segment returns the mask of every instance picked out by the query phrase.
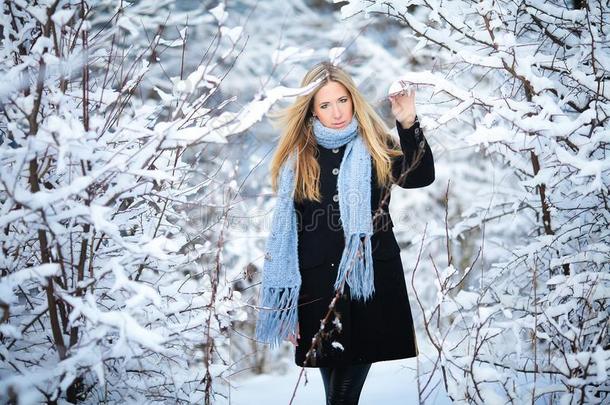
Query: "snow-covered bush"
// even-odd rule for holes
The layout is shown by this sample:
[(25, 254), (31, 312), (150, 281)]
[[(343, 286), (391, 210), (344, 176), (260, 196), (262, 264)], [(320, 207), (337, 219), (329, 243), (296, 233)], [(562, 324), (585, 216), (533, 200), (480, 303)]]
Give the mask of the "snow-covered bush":
[[(425, 301), (418, 295), (429, 343), (437, 349), (438, 357), (431, 359), (432, 375), (440, 373), (449, 396), (458, 403), (533, 403), (537, 401), (568, 403), (605, 403), (610, 398), (608, 376), (610, 369), (610, 222), (609, 209), (610, 159), (609, 155), (610, 75), (610, 10), (604, 2), (506, 1), (465, 2), (409, 1), (370, 1), (352, 1), (342, 9), (346, 18), (362, 12), (376, 18), (385, 16), (404, 25), (404, 34), (418, 43), (412, 51), (436, 60), (436, 68), (409, 76), (413, 82), (435, 86), (431, 104), (436, 103), (436, 113), (427, 116), (423, 124), (430, 130), (450, 132), (463, 143), (481, 151), (481, 158), (493, 162), (494, 172), (481, 173), (474, 163), (472, 176), (488, 177), (458, 220), (448, 222), (446, 232), (441, 218), (431, 234), (449, 248), (442, 265), (438, 257), (431, 260), (437, 282), (435, 299)], [(463, 240), (477, 237), (481, 248), (469, 263), (455, 263), (453, 252)], [(421, 386), (423, 400), (436, 388), (425, 377)]]
[[(223, 172), (210, 170), (219, 156), (204, 153), (209, 142), (226, 142), (226, 136), (245, 130), (266, 111), (257, 100), (231, 112), (232, 100), (218, 89), (243, 46), (240, 27), (227, 28), (227, 14), (222, 3), (208, 12), (203, 7), (181, 12), (173, 2), (51, 1), (3, 1), (0, 16), (1, 115), (0, 122), (0, 315), (0, 397), (22, 404), (59, 401), (118, 402), (166, 401), (172, 403), (210, 402), (225, 391), (222, 374), (229, 366), (227, 331), (233, 320), (244, 320), (243, 303), (224, 273), (222, 254), (226, 215), (214, 216), (223, 192), (214, 192)], [(184, 52), (190, 50), (189, 31), (193, 26), (210, 31), (209, 44), (193, 46), (201, 63), (192, 71), (185, 70)], [(207, 224), (192, 233), (190, 223)]]

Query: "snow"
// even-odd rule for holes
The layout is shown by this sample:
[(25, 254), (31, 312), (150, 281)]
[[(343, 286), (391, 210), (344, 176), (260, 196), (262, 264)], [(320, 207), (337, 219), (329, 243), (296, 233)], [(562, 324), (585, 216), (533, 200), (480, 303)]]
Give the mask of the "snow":
[(228, 28), (224, 26), (223, 25), (220, 29), (221, 35), (226, 36), (228, 37), (233, 44), (237, 43), (241, 36), (243, 31), (243, 27), (239, 26), (231, 28)]
[(225, 5), (221, 0), (217, 6), (209, 10), (210, 14), (212, 14), (217, 21), (220, 26), (224, 23), (228, 16), (228, 14), (225, 10)]
[(46, 7), (42, 6), (35, 6), (29, 5), (27, 1), (21, 0), (14, 0), (20, 7), (24, 9), (35, 18), (42, 24), (44, 24), (47, 22), (47, 18)]
[[(37, 280), (42, 284), (46, 284), (46, 278), (59, 274), (60, 270), (60, 266), (55, 263), (48, 263), (19, 270), (4, 277), (0, 278), (0, 300), (6, 304), (12, 304), (18, 302), (17, 295), (14, 293), (17, 291), (17, 287), (26, 285), (33, 280)], [(7, 331), (16, 332), (7, 325)]]
[(133, 19), (126, 15), (122, 15), (118, 18), (117, 25), (120, 27), (127, 31), (128, 31), (131, 36), (136, 37), (140, 35), (140, 30), (136, 22), (132, 20)]
[(52, 21), (56, 24), (60, 26), (62, 26), (66, 24), (72, 17), (75, 11), (74, 9), (59, 9), (55, 11), (55, 12), (51, 17)]
[(331, 344), (333, 348), (343, 351), (344, 349), (343, 345), (339, 342), (335, 341), (334, 340)]
[[(408, 359), (378, 362), (372, 365), (362, 391), (359, 404), (364, 405), (393, 404), (418, 404), (417, 384), (415, 380), (416, 360)], [(271, 405), (288, 404), (297, 381), (301, 368), (292, 365), (285, 375), (277, 375), (269, 374), (244, 378), (234, 377), (232, 381), (233, 387), (230, 394), (230, 402), (226, 400), (219, 400), (217, 405), (238, 405), (261, 404)], [(319, 370), (315, 369), (306, 369), (308, 383), (304, 384), (305, 377), (302, 378), (295, 397), (294, 405), (324, 404), (324, 389)], [(446, 396), (438, 395), (428, 399), (427, 403), (437, 405), (452, 404)]]
[[(65, 390), (77, 376), (85, 375), (88, 403), (116, 403), (128, 397), (135, 403), (166, 401), (203, 403), (206, 370), (215, 375), (210, 388), (221, 393), (233, 381), (232, 403), (287, 403), (300, 370), (291, 363), (289, 350), (270, 352), (252, 344), (263, 243), (272, 203), (267, 166), (279, 129), (270, 129), (269, 112), (318, 86), (297, 87), (307, 67), (323, 59), (344, 66), (389, 126), (393, 125), (386, 89), (396, 78), (417, 88), (417, 112), (435, 159), (436, 181), (427, 188), (393, 190), (392, 216), (406, 274), (407, 285), (425, 372), (436, 364), (424, 403), (449, 403), (443, 392), (449, 390), (457, 403), (589, 402), (610, 373), (607, 329), (610, 288), (608, 123), (610, 87), (602, 79), (610, 64), (608, 25), (596, 23), (606, 16), (597, 2), (586, 10), (573, 10), (558, 3), (493, 1), (463, 2), (358, 0), (348, 1), (126, 2), (119, 12), (113, 0), (100, 0), (81, 25), (78, 4), (62, 1), (52, 14), (46, 8), (55, 2), (15, 0), (0, 26), (5, 34), (1, 51), (0, 186), (0, 317), (9, 316), (1, 326), (0, 397), (13, 388), (22, 403), (40, 403), (44, 394), (65, 403)], [(414, 359), (374, 364), (360, 403), (417, 403)], [(57, 309), (58, 318), (79, 332), (67, 358), (59, 362), (48, 314)], [(322, 403), (323, 390), (318, 370), (308, 370), (309, 384), (298, 388), (296, 403)], [(83, 115), (83, 61), (90, 68), (88, 121)], [(58, 308), (48, 308), (48, 285), (53, 285)], [(216, 349), (211, 364), (205, 364), (205, 347)], [(91, 32), (86, 50), (77, 29)], [(50, 36), (39, 28), (46, 22), (56, 25)], [(39, 100), (36, 77), (43, 72), (43, 90)], [(542, 224), (543, 204), (548, 203), (549, 224)], [(267, 375), (253, 376), (249, 370), (268, 369)], [(32, 175), (41, 189), (33, 192)], [(538, 374), (520, 372), (535, 366)], [(430, 339), (442, 350), (429, 349)], [(531, 22), (535, 16), (546, 29)]]
[(40, 36), (35, 42), (30, 51), (33, 54), (40, 54), (40, 55), (44, 54), (47, 49), (52, 49), (53, 43), (50, 37)]
[(289, 46), (287, 47), (273, 52), (271, 58), (273, 64), (278, 65), (284, 63), (293, 63), (311, 57), (314, 51), (313, 49), (302, 49), (298, 47), (294, 46)]
[(342, 57), (345, 52), (346, 48), (342, 47), (334, 47), (336, 48), (331, 48), (329, 51), (328, 58), (331, 63), (335, 65), (339, 65), (342, 61)]

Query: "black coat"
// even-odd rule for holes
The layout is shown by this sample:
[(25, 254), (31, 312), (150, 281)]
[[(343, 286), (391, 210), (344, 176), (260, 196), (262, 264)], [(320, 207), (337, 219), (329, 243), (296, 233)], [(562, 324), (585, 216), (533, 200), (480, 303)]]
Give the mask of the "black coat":
[[(393, 225), (388, 210), (389, 200), (388, 189), (378, 187), (374, 167), (371, 178), (371, 207), (374, 214), (380, 208), (382, 215), (376, 215), (372, 240), (375, 295), (366, 303), (349, 299), (349, 286), (345, 285), (345, 293), (336, 306), (336, 316), (341, 324), (331, 323), (326, 327), (322, 344), (305, 367), (326, 367), (414, 357), (418, 352), (399, 248), (392, 229)], [(337, 191), (337, 176), (345, 146), (332, 150), (318, 146), (318, 161), (320, 165), (320, 180), (321, 202), (307, 201), (295, 204), (298, 220), (298, 240), (299, 268), (302, 281), (300, 292), (298, 313), (300, 334), (295, 354), (295, 363), (302, 367), (314, 335), (320, 329), (320, 321), (327, 313), (329, 304), (335, 294), (333, 286), (337, 276), (337, 270), (344, 246), (344, 234), (340, 224)], [(419, 165), (395, 184), (405, 188), (425, 187), (434, 181), (435, 175), (433, 156), (417, 121), (410, 129), (403, 129), (398, 122), (397, 127), (403, 154), (393, 160), (393, 175), (396, 180), (409, 167), (418, 146), (424, 148), (424, 155)]]

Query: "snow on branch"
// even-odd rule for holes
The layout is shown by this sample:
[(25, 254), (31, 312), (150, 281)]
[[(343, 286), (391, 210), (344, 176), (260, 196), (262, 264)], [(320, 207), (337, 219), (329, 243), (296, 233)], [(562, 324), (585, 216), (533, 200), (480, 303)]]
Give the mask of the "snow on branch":
[[(421, 384), (421, 397), (432, 395), (434, 375), (440, 376), (452, 401), (468, 403), (531, 403), (545, 401), (568, 403), (603, 403), (610, 399), (607, 376), (610, 371), (609, 292), (610, 252), (603, 242), (610, 238), (608, 213), (610, 181), (609, 145), (610, 103), (609, 93), (610, 49), (607, 5), (602, 2), (465, 2), (356, 0), (342, 6), (343, 18), (390, 18), (402, 25), (405, 37), (415, 38), (414, 56), (434, 57), (434, 70), (419, 69), (402, 77), (403, 81), (430, 87), (428, 115), (422, 119), (424, 126), (464, 146), (477, 148), (469, 164), (468, 176), (491, 166), (480, 174), (477, 194), (464, 199), (463, 193), (445, 194), (445, 220), (433, 236), (442, 239), (447, 263), (439, 264), (439, 257), (429, 257), (435, 276), (435, 294), (424, 294), (413, 285), (421, 309), (427, 340), (437, 351)], [(449, 207), (461, 204), (468, 207), (450, 219)], [(467, 260), (458, 261), (466, 245), (475, 250)]]
[[(216, 392), (224, 390), (220, 374), (226, 369), (227, 329), (233, 319), (244, 320), (243, 302), (227, 277), (220, 277), (222, 243), (209, 247), (224, 225), (222, 221), (208, 221), (206, 230), (196, 236), (209, 242), (195, 245), (187, 224), (194, 205), (203, 210), (217, 207), (212, 180), (225, 174), (210, 170), (217, 156), (191, 159), (204, 148), (198, 143), (225, 142), (230, 135), (243, 131), (270, 108), (256, 100), (242, 106), (249, 114), (230, 112), (235, 98), (217, 92), (239, 52), (241, 27), (226, 28), (229, 17), (222, 4), (209, 13), (202, 7), (189, 13), (173, 10), (165, 3), (118, 4), (112, 1), (80, 2), (59, 0), (31, 5), (24, 1), (4, 2), (0, 28), (3, 33), (3, 48), (0, 55), (2, 116), (0, 123), (0, 248), (0, 352), (0, 397), (16, 403), (67, 402), (124, 402), (127, 398), (158, 402), (170, 395), (175, 401), (211, 403)], [(192, 68), (181, 56), (189, 47), (189, 20), (211, 33), (209, 51), (197, 50), (199, 63)], [(177, 39), (168, 24), (178, 20)], [(290, 92), (274, 91), (273, 101)], [(198, 178), (204, 171), (210, 181), (200, 182)], [(222, 35), (230, 39), (228, 44), (219, 40)], [(168, 380), (166, 372), (177, 367)], [(196, 135), (188, 131), (198, 126)]]

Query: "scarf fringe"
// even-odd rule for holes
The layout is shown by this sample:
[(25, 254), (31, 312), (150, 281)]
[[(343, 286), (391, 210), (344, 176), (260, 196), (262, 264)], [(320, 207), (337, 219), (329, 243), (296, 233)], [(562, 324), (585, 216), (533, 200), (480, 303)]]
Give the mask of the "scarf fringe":
[(262, 289), (262, 296), (259, 314), (257, 319), (256, 332), (257, 340), (264, 343), (269, 343), (272, 348), (277, 347), (291, 333), (296, 336), (296, 332), (298, 317), (297, 309), (299, 292), (299, 287), (294, 286), (292, 287), (267, 287)]
[[(335, 290), (339, 290), (343, 279), (347, 276), (346, 282), (350, 288), (350, 297), (356, 299), (361, 299), (365, 302), (373, 296), (374, 292), (374, 276), (372, 258), (371, 235), (365, 235), (362, 241), (361, 236), (357, 234), (352, 234), (348, 240), (341, 259), (336, 280), (334, 286)], [(343, 288), (340, 292), (343, 293)]]

